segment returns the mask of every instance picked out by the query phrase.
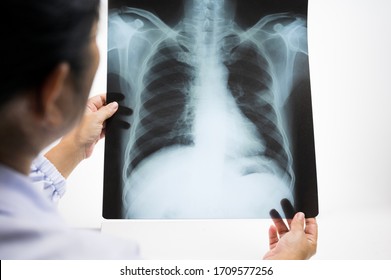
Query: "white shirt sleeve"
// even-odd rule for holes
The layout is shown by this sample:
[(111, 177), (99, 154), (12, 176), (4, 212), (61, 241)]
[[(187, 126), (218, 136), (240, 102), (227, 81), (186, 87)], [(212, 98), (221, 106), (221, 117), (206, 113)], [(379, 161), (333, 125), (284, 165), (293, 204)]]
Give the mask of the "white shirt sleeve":
[(59, 198), (64, 192), (65, 180), (47, 159), (40, 157), (34, 162), (30, 177), (0, 164), (0, 259), (21, 259), (25, 260), (34, 259), (48, 260), (53, 259), (69, 259), (73, 260), (84, 259), (140, 259), (140, 254), (138, 244), (130, 240), (111, 237), (97, 231), (87, 230), (76, 230), (69, 228), (58, 212), (52, 200)]
[(31, 167), (30, 178), (35, 186), (39, 189), (43, 191), (46, 197), (53, 202), (57, 203), (64, 194), (66, 190), (66, 180), (52, 163), (46, 158), (42, 155), (39, 155), (33, 162)]

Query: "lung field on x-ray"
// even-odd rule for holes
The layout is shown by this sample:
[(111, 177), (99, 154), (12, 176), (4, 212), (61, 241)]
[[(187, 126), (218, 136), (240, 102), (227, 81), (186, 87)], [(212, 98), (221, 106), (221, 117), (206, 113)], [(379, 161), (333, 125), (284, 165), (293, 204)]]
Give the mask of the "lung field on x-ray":
[(118, 76), (118, 90), (125, 96), (122, 105), (133, 108), (134, 114), (126, 120), (132, 127), (122, 134), (123, 154), (121, 185), (121, 218), (197, 218), (265, 218), (269, 216), (269, 211), (274, 208), (281, 212), (280, 201), (285, 198), (295, 205), (295, 172), (291, 138), (294, 128), (289, 127), (287, 105), (293, 88), (297, 82), (308, 77), (303, 77), (298, 66), (308, 63), (306, 21), (303, 16), (286, 12), (263, 16), (250, 28), (241, 27), (235, 20), (236, 5), (234, 1), (215, 0), (193, 1), (182, 1), (183, 17), (174, 25), (168, 25), (157, 15), (147, 10), (132, 7), (131, 2), (119, 9), (111, 9), (109, 13), (108, 72)]

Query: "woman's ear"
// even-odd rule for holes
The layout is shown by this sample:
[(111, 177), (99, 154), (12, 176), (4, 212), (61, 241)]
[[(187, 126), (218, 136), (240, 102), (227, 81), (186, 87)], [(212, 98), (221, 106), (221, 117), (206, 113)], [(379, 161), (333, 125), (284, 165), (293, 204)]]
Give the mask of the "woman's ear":
[(68, 63), (60, 63), (54, 68), (44, 80), (41, 85), (40, 90), (37, 96), (36, 107), (37, 112), (45, 121), (49, 125), (56, 125), (61, 122), (63, 117), (61, 108), (60, 108), (63, 97), (62, 95), (66, 92), (68, 86), (70, 71), (70, 67)]

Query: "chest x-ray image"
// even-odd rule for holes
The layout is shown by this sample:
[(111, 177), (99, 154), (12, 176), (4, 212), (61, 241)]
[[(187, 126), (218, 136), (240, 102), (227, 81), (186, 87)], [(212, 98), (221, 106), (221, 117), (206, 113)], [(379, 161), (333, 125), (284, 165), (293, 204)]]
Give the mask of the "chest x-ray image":
[(318, 212), (317, 187), (307, 39), (307, 0), (252, 0), (110, 0), (109, 5), (108, 30), (108, 102), (118, 101), (121, 109), (107, 124), (105, 160), (103, 217), (110, 219), (241, 219), (270, 218), (269, 211), (275, 209), (283, 214), (281, 201), (308, 216), (316, 216)]

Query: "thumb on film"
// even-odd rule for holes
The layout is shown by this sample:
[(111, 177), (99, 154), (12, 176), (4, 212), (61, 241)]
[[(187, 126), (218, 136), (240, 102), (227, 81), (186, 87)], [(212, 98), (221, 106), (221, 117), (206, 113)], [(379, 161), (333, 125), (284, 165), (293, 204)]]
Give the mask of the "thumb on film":
[(117, 111), (118, 107), (118, 103), (116, 102), (112, 102), (108, 104), (107, 105), (100, 108), (97, 113), (99, 117), (98, 117), (101, 122), (105, 121), (106, 120), (112, 116), (113, 116), (116, 111)]
[(291, 231), (303, 231), (304, 229), (305, 216), (304, 213), (300, 212), (296, 213), (293, 219), (292, 219), (290, 227), (291, 227)]

